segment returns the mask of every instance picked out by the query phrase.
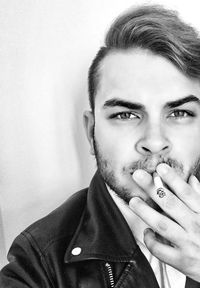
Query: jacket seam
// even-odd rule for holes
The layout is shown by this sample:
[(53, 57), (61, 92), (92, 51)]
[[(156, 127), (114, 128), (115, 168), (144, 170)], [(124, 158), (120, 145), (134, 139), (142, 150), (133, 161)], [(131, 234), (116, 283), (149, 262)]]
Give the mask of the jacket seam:
[[(83, 220), (84, 215), (86, 210), (86, 201), (84, 200), (85, 201), (84, 206), (82, 209), (81, 216), (80, 214), (80, 219), (77, 225), (74, 229), (74, 230), (71, 234), (71, 235), (65, 235), (61, 237), (56, 237), (52, 239), (48, 242), (43, 250), (43, 254), (44, 252), (46, 255), (46, 251), (49, 247), (50, 246), (54, 243), (62, 239), (68, 238), (70, 237), (69, 245), (68, 243), (66, 250), (71, 246), (71, 242), (72, 242), (74, 238), (77, 233), (77, 231), (79, 228)], [(73, 236), (71, 237), (69, 236)]]
[[(61, 236), (63, 237), (59, 237), (55, 238), (48, 242), (48, 243), (43, 250), (43, 251), (40, 250), (42, 255), (46, 255), (48, 251), (47, 251), (50, 246), (55, 243), (63, 239), (67, 239), (69, 237), (67, 236)], [(28, 232), (29, 236), (30, 234), (33, 239), (33, 236)]]
[(38, 246), (36, 241), (32, 235), (27, 231), (21, 233), (23, 237), (25, 237), (30, 244), (37, 252), (39, 256), (40, 257), (43, 264), (43, 266), (45, 270), (52, 285), (52, 287), (56, 288), (55, 284), (54, 286), (53, 276), (50, 270), (49, 268), (48, 270), (48, 265), (46, 261), (45, 257), (42, 252), (39, 246)]
[[(92, 260), (96, 259), (97, 260), (109, 261), (114, 262), (127, 262), (131, 261), (131, 260), (135, 253), (136, 249), (134, 249), (130, 254), (129, 256), (120, 255), (116, 257), (115, 255), (111, 255), (95, 253), (84, 254), (82, 258), (81, 257), (78, 259), (73, 261), (73, 260), (70, 261), (73, 262), (79, 262), (89, 260), (91, 259), (87, 259), (90, 257), (90, 258), (94, 257)], [(70, 258), (72, 259), (72, 257)]]
[(79, 262), (89, 260), (99, 260), (115, 262), (129, 262), (131, 260), (131, 256), (120, 256), (116, 258), (116, 256), (109, 256), (105, 254), (85, 254), (84, 257), (80, 258), (76, 260), (74, 260), (73, 261), (72, 256), (70, 262)]
[(86, 202), (85, 205), (83, 209), (81, 214), (79, 223), (74, 230), (75, 232), (74, 231), (73, 236), (67, 248), (67, 251), (71, 250), (78, 237), (78, 234), (82, 225), (83, 221), (86, 211), (86, 204), (87, 206)]

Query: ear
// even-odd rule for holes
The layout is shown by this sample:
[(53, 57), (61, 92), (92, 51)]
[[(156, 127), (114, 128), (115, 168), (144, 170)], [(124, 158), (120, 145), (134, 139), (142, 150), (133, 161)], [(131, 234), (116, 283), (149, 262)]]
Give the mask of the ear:
[(85, 111), (83, 115), (83, 120), (86, 133), (86, 135), (90, 144), (90, 151), (91, 155), (95, 155), (94, 148), (94, 141), (93, 137), (94, 125), (95, 121), (94, 120), (94, 113), (93, 115), (92, 111)]

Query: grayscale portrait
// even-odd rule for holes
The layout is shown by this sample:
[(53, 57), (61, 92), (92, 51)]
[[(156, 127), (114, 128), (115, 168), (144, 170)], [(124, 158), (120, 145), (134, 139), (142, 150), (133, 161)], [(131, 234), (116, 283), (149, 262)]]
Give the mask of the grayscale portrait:
[(200, 288), (200, 90), (200, 25), (198, 3), (194, 1), (185, 2), (165, 0), (155, 1), (108, 1), (104, 0), (74, 1), (55, 0), (45, 1), (0, 1), (1, 36), (0, 51), (1, 69), (0, 144), (0, 288), (7, 288), (172, 288)]

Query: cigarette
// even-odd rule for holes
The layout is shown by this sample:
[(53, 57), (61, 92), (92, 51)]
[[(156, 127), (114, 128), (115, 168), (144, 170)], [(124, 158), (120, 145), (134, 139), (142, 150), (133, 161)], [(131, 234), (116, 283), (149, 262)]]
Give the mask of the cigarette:
[(160, 177), (159, 176), (155, 171), (153, 175), (154, 183), (154, 184), (156, 188), (157, 196), (158, 194), (159, 198), (162, 198), (166, 196), (166, 194), (163, 183)]
[(154, 184), (156, 188), (156, 190), (160, 189), (164, 189), (164, 187), (163, 183), (161, 179), (157, 173), (158, 172), (154, 172), (153, 174)]

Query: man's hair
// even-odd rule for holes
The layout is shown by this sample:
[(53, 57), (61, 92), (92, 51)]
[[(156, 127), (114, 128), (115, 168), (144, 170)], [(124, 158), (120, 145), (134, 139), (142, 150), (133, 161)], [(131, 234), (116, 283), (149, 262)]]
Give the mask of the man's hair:
[(126, 50), (132, 48), (136, 48), (147, 49), (153, 53), (163, 56), (170, 61), (181, 71), (188, 77), (196, 79), (200, 79), (200, 39), (196, 30), (191, 26), (181, 20), (176, 11), (166, 9), (159, 5), (145, 5), (134, 9), (130, 10), (124, 14), (120, 15), (111, 26), (106, 35), (105, 40), (105, 46), (101, 47), (93, 61), (89, 69), (88, 82), (89, 98), (90, 106), (93, 112), (95, 107), (95, 97), (100, 79), (100, 73), (99, 69), (101, 61), (112, 51), (120, 50)]

